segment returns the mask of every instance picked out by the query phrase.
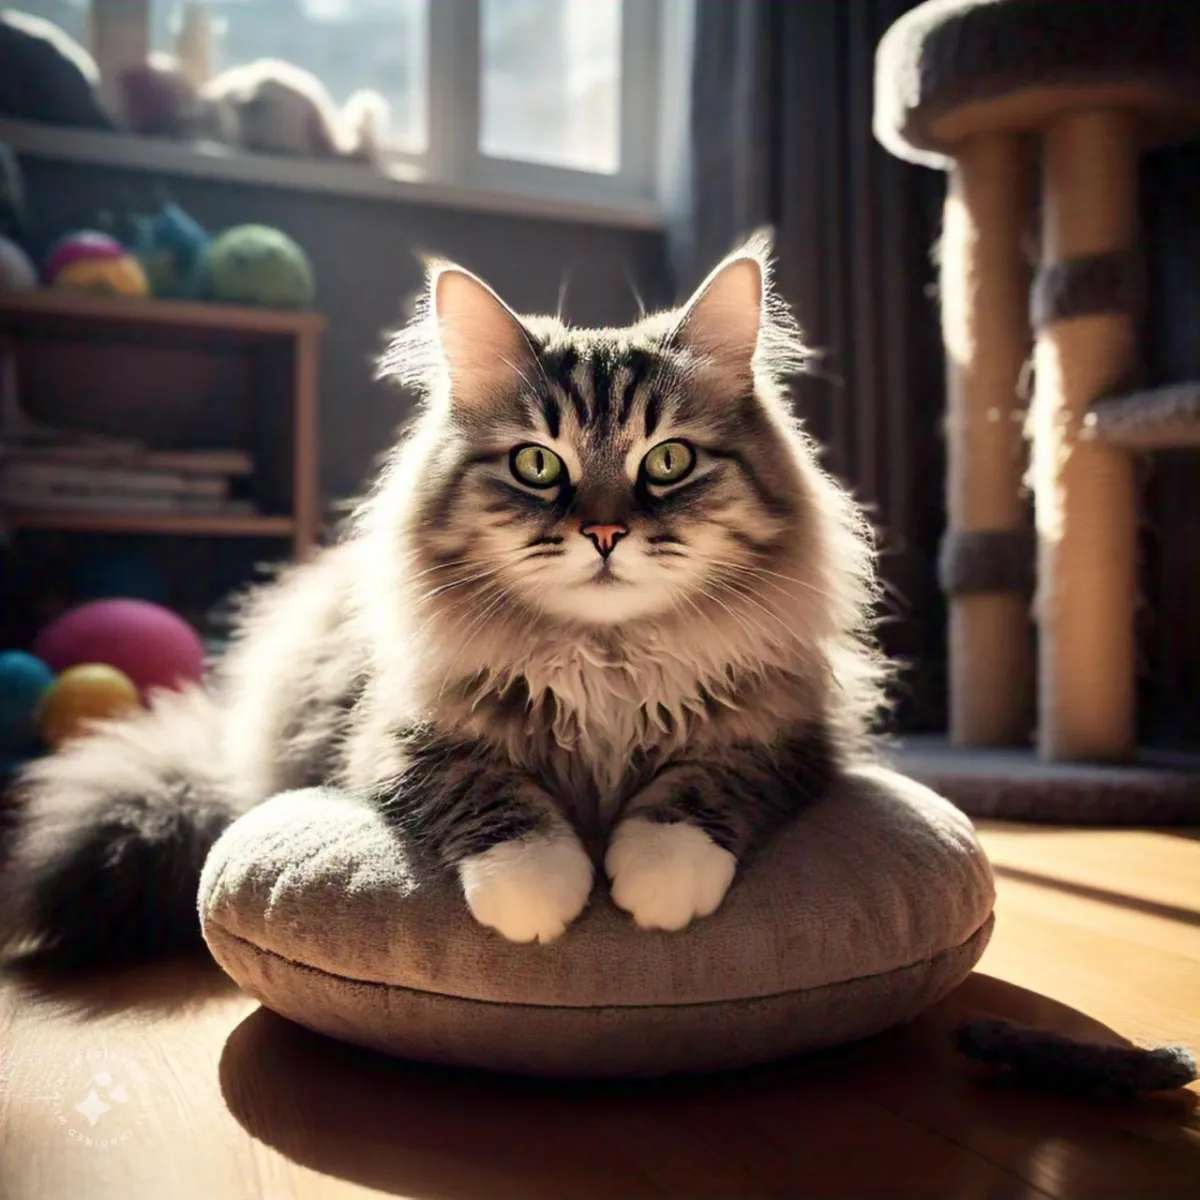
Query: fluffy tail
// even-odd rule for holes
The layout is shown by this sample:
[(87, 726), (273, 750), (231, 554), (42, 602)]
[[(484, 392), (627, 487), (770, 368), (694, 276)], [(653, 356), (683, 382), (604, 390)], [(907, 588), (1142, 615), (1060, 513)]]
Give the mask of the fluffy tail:
[(0, 952), (33, 951), (38, 959), (56, 967), (78, 967), (136, 961), (198, 947), (201, 942), (197, 913), (198, 880), (207, 852), (224, 828), (249, 806), (223, 775), (219, 708), (197, 688), (186, 693), (158, 695), (150, 709), (129, 720), (112, 723), (31, 766), (18, 778), (14, 795), (16, 828), (0, 866)]

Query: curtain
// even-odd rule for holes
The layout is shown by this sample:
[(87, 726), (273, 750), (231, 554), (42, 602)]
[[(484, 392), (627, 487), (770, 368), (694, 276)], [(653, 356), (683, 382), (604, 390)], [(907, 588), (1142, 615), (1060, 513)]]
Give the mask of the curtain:
[(694, 0), (689, 146), (677, 159), (684, 176), (669, 237), (678, 290), (682, 296), (744, 235), (763, 223), (775, 227), (778, 284), (819, 357), (813, 372), (794, 382), (798, 411), (827, 452), (826, 466), (848, 484), (875, 519), (886, 588), (883, 634), (886, 650), (910, 664), (897, 697), (899, 724), (908, 729), (942, 729), (945, 718), (945, 613), (936, 578), (937, 546), (943, 523), (941, 417), (945, 391), (933, 259), (945, 182), (941, 174), (895, 160), (874, 142), (871, 129), (875, 46), (889, 24), (913, 4), (896, 0)]

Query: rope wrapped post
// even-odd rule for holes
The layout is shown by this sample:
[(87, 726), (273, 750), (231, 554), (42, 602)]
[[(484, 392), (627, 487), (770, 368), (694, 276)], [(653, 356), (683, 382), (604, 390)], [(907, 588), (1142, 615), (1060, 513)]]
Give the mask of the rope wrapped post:
[[(1135, 361), (1135, 318), (1140, 280), (1136, 256), (1137, 154), (1188, 136), (1200, 125), (1200, 5), (1168, 0), (926, 0), (891, 25), (876, 51), (875, 134), (884, 147), (903, 159), (952, 171), (949, 208), (961, 197), (968, 236), (951, 239), (952, 257), (943, 266), (943, 291), (963, 306), (942, 319), (950, 366), (949, 527), (942, 572), (958, 582), (951, 590), (952, 735), (961, 745), (1014, 724), (1018, 700), (994, 695), (1018, 686), (1025, 639), (1017, 633), (1014, 595), (962, 597), (973, 576), (964, 563), (988, 561), (980, 548), (1015, 526), (1011, 481), (1000, 469), (999, 435), (992, 439), (977, 414), (998, 411), (989, 397), (1009, 388), (1010, 363), (987, 358), (1015, 340), (1009, 315), (1013, 261), (999, 250), (1012, 239), (1013, 206), (1022, 206), (1025, 192), (1010, 166), (1009, 208), (972, 183), (972, 154), (998, 178), (1004, 173), (1001, 137), (1033, 139), (1042, 152), (1042, 256), (1030, 303), (1036, 333), (1034, 398), (1029, 426), (1037, 540), (1038, 746), (1042, 759), (1123, 761), (1133, 752), (1135, 729), (1136, 488), (1129, 453), (1090, 435), (1100, 416), (1091, 406), (1130, 383)], [(998, 563), (1017, 561), (1016, 540), (972, 582), (1010, 582)], [(985, 661), (977, 648), (994, 639)]]
[[(1135, 321), (1129, 310), (1062, 314), (1061, 308), (1041, 314), (1035, 352), (1036, 385), (1031, 418), (1036, 523), (1038, 536), (1039, 711), (1038, 742), (1040, 757), (1055, 760), (1125, 760), (1135, 745), (1135, 639), (1137, 499), (1132, 459), (1128, 453), (1089, 437), (1086, 420), (1091, 402), (1128, 384), (1136, 364)], [(1137, 239), (1137, 144), (1135, 115), (1120, 111), (1066, 111), (1049, 122), (1043, 138), (1042, 275), (1064, 274), (1063, 265), (1111, 255), (1113, 261), (1129, 260)]]
[(1027, 742), (1033, 721), (1033, 657), (1026, 583), (1032, 549), (1025, 534), (1027, 509), (1021, 494), (1025, 455), (1018, 388), (1030, 341), (1027, 319), (1029, 274), (1021, 243), (1027, 227), (1029, 184), (1029, 146), (1015, 134), (987, 132), (970, 137), (957, 147), (945, 203), (940, 257), (942, 328), (947, 357), (947, 534), (942, 547), (941, 584), (949, 599), (950, 735), (953, 744), (965, 746), (1019, 745)]

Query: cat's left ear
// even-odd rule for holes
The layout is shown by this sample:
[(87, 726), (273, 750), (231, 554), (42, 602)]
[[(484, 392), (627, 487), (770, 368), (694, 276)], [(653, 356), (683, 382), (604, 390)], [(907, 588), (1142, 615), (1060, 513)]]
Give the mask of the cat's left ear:
[(430, 275), (430, 305), (436, 325), (441, 354), (450, 379), (452, 406), (462, 411), (483, 411), (493, 406), (497, 400), (513, 395), (524, 378), (530, 378), (536, 369), (530, 335), (516, 314), (481, 279), (453, 264), (434, 265)]
[(767, 310), (768, 269), (770, 244), (768, 235), (760, 234), (728, 256), (713, 270), (683, 307), (681, 316), (670, 335), (672, 344), (692, 351), (736, 385), (746, 384), (752, 380), (754, 363)]

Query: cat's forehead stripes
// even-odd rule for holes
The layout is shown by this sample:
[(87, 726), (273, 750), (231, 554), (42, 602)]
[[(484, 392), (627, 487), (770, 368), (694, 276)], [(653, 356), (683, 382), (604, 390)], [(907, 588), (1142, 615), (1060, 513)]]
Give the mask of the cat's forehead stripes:
[(652, 437), (662, 420), (664, 405), (664, 374), (661, 356), (641, 347), (594, 343), (581, 345), (569, 343), (543, 350), (539, 357), (543, 374), (550, 387), (533, 398), (536, 414), (552, 437), (558, 438), (565, 420), (580, 431), (604, 438), (626, 429), (631, 437)]

